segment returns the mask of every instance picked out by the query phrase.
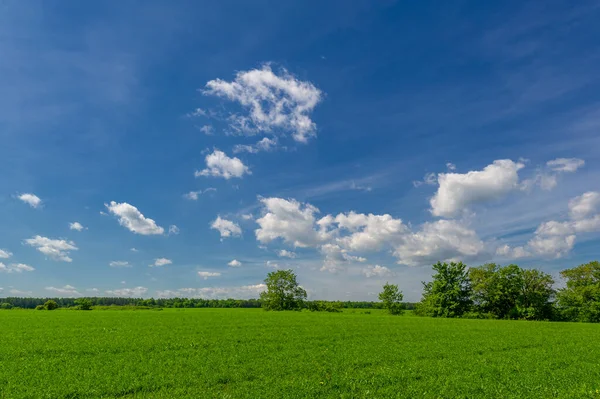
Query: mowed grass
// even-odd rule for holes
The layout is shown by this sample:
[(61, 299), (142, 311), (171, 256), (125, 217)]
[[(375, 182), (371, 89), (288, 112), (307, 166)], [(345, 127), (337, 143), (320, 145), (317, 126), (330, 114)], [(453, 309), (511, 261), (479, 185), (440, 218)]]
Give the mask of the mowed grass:
[(600, 398), (600, 325), (587, 324), (422, 318), (409, 316), (393, 317), (381, 312), (366, 314), (360, 311), (337, 314), (300, 312), (267, 312), (257, 309), (166, 309), (162, 311), (0, 311), (0, 398), (373, 398)]

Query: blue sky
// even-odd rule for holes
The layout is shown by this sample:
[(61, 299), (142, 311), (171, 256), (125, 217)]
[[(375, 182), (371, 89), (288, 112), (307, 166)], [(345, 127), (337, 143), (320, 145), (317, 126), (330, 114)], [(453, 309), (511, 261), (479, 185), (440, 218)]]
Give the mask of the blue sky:
[(504, 2), (500, 4), (373, 1), (294, 2), (147, 2), (4, 1), (0, 5), (0, 182), (0, 295), (69, 296), (88, 295), (151, 296), (256, 297), (266, 273), (277, 268), (293, 268), (312, 298), (373, 300), (385, 281), (397, 283), (411, 302), (420, 299), (421, 281), (428, 279), (436, 260), (463, 260), (472, 266), (491, 261), (539, 268), (550, 273), (598, 258), (600, 231), (600, 105), (598, 4), (593, 2)]

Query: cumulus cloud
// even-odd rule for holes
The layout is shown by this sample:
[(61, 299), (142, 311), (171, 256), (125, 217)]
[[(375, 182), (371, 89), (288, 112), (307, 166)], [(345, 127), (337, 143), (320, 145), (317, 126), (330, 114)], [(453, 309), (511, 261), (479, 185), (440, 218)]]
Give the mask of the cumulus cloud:
[(388, 214), (381, 215), (365, 214), (360, 214), (353, 212), (345, 214), (340, 214), (336, 216), (335, 221), (341, 229), (345, 229), (351, 231), (352, 235), (339, 239), (345, 247), (353, 251), (374, 251), (378, 250), (386, 243), (397, 241), (408, 229), (400, 219), (395, 219)]
[(205, 280), (206, 280), (211, 277), (217, 277), (221, 276), (221, 273), (217, 272), (198, 271), (197, 274)]
[(43, 254), (52, 259), (57, 261), (72, 262), (72, 260), (69, 256), (70, 251), (78, 250), (75, 243), (72, 241), (67, 241), (63, 239), (51, 239), (37, 235), (29, 239), (24, 240), (24, 243), (36, 249)]
[(132, 267), (132, 265), (127, 261), (111, 261), (109, 264), (110, 267), (120, 268), (123, 267)]
[(266, 137), (259, 141), (255, 144), (251, 145), (244, 145), (238, 144), (233, 147), (233, 152), (236, 153), (246, 152), (251, 153), (257, 153), (262, 151), (266, 152), (273, 151), (277, 146), (277, 139), (270, 139)]
[(471, 171), (464, 174), (454, 173), (439, 173), (438, 178), (439, 188), (430, 202), (433, 216), (450, 217), (455, 216), (470, 205), (499, 199), (518, 187), (519, 180), (518, 171), (524, 167), (523, 163), (506, 160), (497, 160), (480, 171)]
[(296, 253), (294, 252), (283, 249), (283, 250), (278, 251), (278, 253), (277, 253), (279, 257), (291, 258), (295, 258), (296, 257)]
[(222, 239), (232, 237), (239, 237), (242, 233), (241, 229), (239, 225), (229, 220), (221, 218), (219, 215), (210, 225), (212, 229), (218, 230)]
[(574, 198), (570, 200), (568, 204), (571, 218), (576, 220), (580, 220), (585, 218), (597, 212), (600, 205), (600, 193), (596, 192), (587, 192), (582, 195)]
[(266, 284), (257, 284), (255, 285), (251, 285), (228, 287), (214, 287), (192, 288), (182, 288), (175, 290), (167, 290), (157, 291), (157, 297), (162, 298), (182, 297), (197, 298), (217, 299), (236, 298), (244, 299), (253, 298), (257, 298), (260, 292), (266, 290)]
[(232, 101), (238, 102), (247, 113), (246, 115), (233, 114), (230, 118), (232, 128), (240, 133), (253, 134), (260, 132), (275, 132), (280, 131), (291, 134), (297, 142), (306, 143), (309, 138), (316, 135), (316, 125), (310, 118), (310, 114), (322, 98), (322, 92), (311, 83), (299, 80), (283, 68), (278, 76), (274, 73), (269, 65), (265, 64), (259, 69), (238, 72), (234, 81), (230, 82), (218, 79), (207, 82), (204, 94), (222, 97)]
[(376, 277), (385, 277), (392, 276), (393, 274), (389, 268), (383, 266), (377, 265), (373, 266), (369, 266), (362, 270), (362, 272), (367, 278)]
[(279, 239), (296, 247), (305, 247), (314, 246), (327, 238), (326, 225), (322, 223), (320, 231), (315, 230), (315, 216), (319, 211), (317, 208), (309, 204), (304, 204), (292, 199), (288, 200), (274, 197), (261, 199), (264, 208), (262, 217), (256, 220), (260, 228), (255, 231), (257, 240), (263, 243), (268, 243), (274, 240)]
[(217, 191), (216, 188), (208, 187), (210, 188), (208, 188), (204, 190), (190, 191), (182, 196), (186, 199), (195, 201), (198, 200), (200, 195), (208, 192), (212, 192)]
[(5, 259), (10, 258), (13, 254), (10, 252), (6, 250), (0, 249), (0, 258)]
[(78, 222), (71, 222), (73, 223), (69, 223), (69, 226), (70, 230), (81, 231), (87, 228), (85, 228), (85, 227)]
[(170, 225), (168, 230), (168, 234), (171, 235), (178, 235), (180, 233), (180, 229), (175, 225)]
[(424, 224), (419, 231), (403, 236), (399, 243), (394, 250), (394, 254), (398, 259), (398, 263), (410, 266), (414, 266), (433, 263), (439, 260), (443, 261), (452, 260), (465, 260), (476, 257), (484, 251), (484, 245), (477, 235), (475, 231), (470, 229), (459, 222), (454, 220), (441, 220)]
[(8, 265), (6, 265), (1, 262), (0, 263), (0, 273), (15, 273), (30, 272), (35, 270), (35, 268), (31, 266), (25, 264), (19, 263), (15, 263)]
[(66, 297), (81, 296), (81, 295), (77, 290), (76, 288), (70, 285), (66, 285), (62, 287), (52, 287), (54, 286), (45, 287), (45, 289), (63, 297)]
[(243, 263), (235, 259), (228, 263), (228, 266), (233, 267), (241, 267)]
[(110, 290), (105, 290), (105, 294), (109, 296), (120, 297), (142, 297), (149, 290), (145, 287), (139, 286), (132, 288), (125, 288)]
[(42, 201), (39, 197), (34, 194), (30, 193), (25, 193), (17, 196), (17, 198), (25, 203), (29, 204), (32, 208), (37, 208), (41, 206), (42, 205)]
[(350, 255), (347, 249), (342, 248), (336, 244), (328, 243), (320, 247), (320, 251), (324, 256), (324, 263), (320, 270), (321, 271), (326, 271), (331, 273), (335, 273), (342, 270), (345, 264), (352, 262), (365, 262), (366, 258)]
[(127, 203), (117, 203), (111, 200), (110, 204), (105, 204), (105, 205), (109, 212), (118, 217), (119, 224), (136, 234), (145, 235), (160, 235), (164, 233), (164, 229), (156, 224), (156, 223), (153, 219), (147, 218), (134, 206)]
[(243, 220), (251, 220), (253, 219), (253, 215), (251, 214), (244, 214), (241, 216)]
[(156, 258), (153, 264), (149, 265), (151, 267), (160, 267), (172, 264), (172, 260), (165, 258)]
[(559, 172), (565, 172), (570, 173), (574, 172), (581, 167), (585, 165), (585, 161), (581, 159), (575, 158), (558, 158), (554, 160), (548, 161), (546, 165), (554, 171)]
[(195, 171), (195, 177), (206, 176), (221, 177), (225, 179), (236, 178), (241, 178), (246, 174), (250, 175), (252, 173), (247, 166), (237, 157), (230, 158), (223, 152), (219, 150), (214, 150), (213, 153), (206, 156), (205, 160), (207, 168), (201, 171)]

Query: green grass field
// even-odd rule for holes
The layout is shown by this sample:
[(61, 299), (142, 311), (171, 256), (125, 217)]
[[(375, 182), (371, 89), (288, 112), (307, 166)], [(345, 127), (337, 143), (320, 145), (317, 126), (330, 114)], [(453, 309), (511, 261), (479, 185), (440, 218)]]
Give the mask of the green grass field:
[(371, 398), (600, 398), (600, 325), (586, 324), (420, 318), (411, 316), (393, 317), (381, 312), (348, 311), (340, 314), (300, 312), (267, 312), (257, 309), (167, 309), (160, 311), (0, 311), (0, 398)]

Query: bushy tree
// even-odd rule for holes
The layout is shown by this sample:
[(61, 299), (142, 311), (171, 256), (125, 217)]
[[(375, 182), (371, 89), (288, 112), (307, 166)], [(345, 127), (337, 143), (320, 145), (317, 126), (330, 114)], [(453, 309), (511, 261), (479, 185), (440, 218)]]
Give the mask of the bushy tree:
[(279, 270), (268, 273), (267, 278), (264, 280), (267, 287), (266, 291), (260, 293), (260, 298), (262, 303), (262, 307), (266, 310), (273, 310), (277, 311), (286, 310), (298, 310), (302, 308), (304, 300), (307, 298), (307, 293), (297, 282), (297, 278), (294, 272), (291, 270)]
[(439, 262), (432, 266), (435, 272), (432, 282), (424, 283), (424, 291), (422, 300), (417, 306), (415, 310), (416, 314), (437, 317), (459, 317), (469, 310), (471, 305), (471, 286), (466, 267), (462, 262), (443, 263)]
[(555, 294), (555, 290), (553, 288), (554, 280), (551, 275), (536, 269), (523, 269), (521, 294), (518, 303), (519, 318), (538, 320), (551, 320), (554, 316), (552, 300)]
[(4, 310), (12, 309), (13, 305), (7, 302), (2, 302), (4, 303), (0, 303), (0, 309), (6, 309)]
[(561, 276), (566, 280), (566, 287), (559, 290), (557, 294), (558, 308), (563, 318), (570, 321), (596, 322), (600, 322), (600, 264), (597, 260), (574, 268), (565, 270), (561, 272)]
[(379, 300), (383, 302), (383, 307), (388, 310), (389, 313), (395, 315), (401, 315), (404, 311), (404, 306), (402, 302), (403, 298), (403, 293), (399, 290), (397, 285), (390, 284), (386, 282), (386, 283), (383, 287), (383, 291), (379, 293)]
[(40, 304), (36, 306), (35, 309), (36, 310), (46, 310), (46, 307), (44, 305)]
[(58, 308), (58, 304), (53, 300), (47, 300), (44, 305), (45, 309), (50, 310), (54, 310)]
[(78, 306), (79, 310), (91, 310), (93, 303), (89, 298), (80, 298), (76, 300), (75, 299), (75, 304)]

